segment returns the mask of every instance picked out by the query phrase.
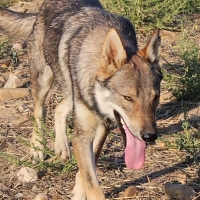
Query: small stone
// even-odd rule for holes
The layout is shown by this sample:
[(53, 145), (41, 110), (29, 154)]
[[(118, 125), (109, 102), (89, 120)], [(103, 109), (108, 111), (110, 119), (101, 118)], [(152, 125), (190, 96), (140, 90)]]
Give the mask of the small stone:
[(26, 88), (7, 88), (9, 89), (4, 88), (0, 88), (0, 100), (3, 101), (13, 99), (23, 98), (29, 94), (29, 90)]
[(170, 196), (172, 198), (180, 200), (192, 200), (196, 195), (196, 194), (191, 187), (184, 185), (178, 184), (166, 183), (165, 186), (165, 190), (166, 194)]
[(35, 200), (48, 200), (48, 196), (46, 194), (42, 193), (38, 194), (34, 199)]
[(13, 44), (12, 48), (13, 50), (18, 51), (23, 49), (21, 44), (20, 43), (17, 43)]
[(26, 48), (27, 46), (27, 42), (23, 40), (18, 40), (17, 42), (12, 45), (12, 49), (16, 51), (20, 51)]
[(3, 68), (8, 68), (11, 62), (12, 61), (8, 58), (3, 58), (5, 59), (0, 59), (0, 67)]
[(22, 193), (18, 193), (13, 197), (17, 199), (19, 198), (23, 198), (23, 194)]
[(15, 74), (11, 73), (10, 74), (8, 80), (5, 85), (4, 88), (19, 88), (23, 86), (23, 84), (20, 80)]
[(18, 179), (23, 182), (32, 182), (37, 181), (38, 177), (37, 172), (33, 169), (29, 167), (24, 167), (20, 169), (17, 174)]
[(140, 191), (137, 187), (133, 186), (129, 186), (122, 195), (122, 197), (130, 197), (137, 196), (138, 195)]

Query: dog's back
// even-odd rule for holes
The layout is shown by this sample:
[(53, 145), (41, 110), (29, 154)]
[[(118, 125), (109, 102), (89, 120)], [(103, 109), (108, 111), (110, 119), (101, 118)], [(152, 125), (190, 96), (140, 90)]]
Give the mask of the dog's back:
[[(65, 90), (70, 87), (66, 83), (69, 78), (63, 77), (63, 71), (68, 70), (65, 68), (71, 68), (72, 77), (75, 72), (74, 68), (78, 68), (80, 66), (85, 70), (82, 74), (82, 76), (92, 76), (89, 78), (93, 79), (96, 74), (96, 72), (100, 66), (100, 61), (99, 63), (105, 37), (109, 30), (114, 27), (119, 34), (127, 52), (128, 57), (130, 57), (138, 50), (135, 32), (130, 21), (122, 16), (114, 15), (104, 10), (99, 2), (95, 0), (77, 0), (75, 1), (71, 0), (67, 1), (63, 0), (59, 1), (50, 1), (48, 0), (43, 3), (38, 17), (35, 24), (32, 41), (41, 41), (38, 43), (43, 44), (42, 48), (46, 63), (49, 65), (56, 76), (55, 77), (61, 87)], [(88, 60), (86, 57), (92, 55), (94, 56)], [(89, 86), (83, 85), (83, 90)], [(35, 54), (36, 49), (32, 51)], [(87, 75), (89, 70), (91, 72)], [(35, 55), (31, 55), (32, 58)], [(88, 81), (87, 84), (91, 84)]]
[(97, 7), (103, 9), (99, 1), (95, 0), (60, 0), (58, 1), (46, 0), (42, 5), (39, 13), (44, 16), (45, 19), (47, 23), (50, 23), (52, 19), (58, 16), (58, 15), (67, 14), (68, 16), (69, 17), (75, 14), (83, 7)]

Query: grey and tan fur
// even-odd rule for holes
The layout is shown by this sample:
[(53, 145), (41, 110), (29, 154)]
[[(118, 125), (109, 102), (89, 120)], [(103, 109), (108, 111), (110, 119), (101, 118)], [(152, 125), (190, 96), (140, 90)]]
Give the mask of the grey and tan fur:
[[(29, 45), (28, 49), (31, 71), (32, 93), (35, 104), (34, 115), (42, 137), (43, 131), (40, 118), (45, 122), (45, 110), (44, 106), (45, 100), (54, 80), (57, 81), (65, 94), (65, 98), (55, 109), (55, 130), (56, 134), (55, 145), (55, 153), (64, 161), (70, 158), (71, 154), (66, 132), (66, 124), (68, 113), (73, 113), (75, 134), (73, 140), (73, 148), (79, 168), (72, 196), (72, 200), (106, 200), (103, 192), (98, 183), (95, 168), (101, 149), (110, 130), (118, 125), (123, 135), (127, 156), (126, 164), (132, 168), (139, 168), (143, 165), (145, 142), (154, 141), (157, 137), (157, 130), (155, 118), (155, 111), (159, 100), (161, 75), (160, 64), (160, 41), (159, 30), (155, 31), (148, 43), (142, 50), (138, 50), (134, 28), (128, 19), (105, 11), (97, 0), (61, 0), (57, 1), (45, 0), (37, 15), (15, 13), (15, 12), (0, 8), (0, 30), (15, 36), (29, 38)], [(136, 141), (142, 150), (137, 157), (139, 161), (131, 161), (132, 155), (138, 150), (129, 141)], [(33, 130), (31, 142), (42, 150), (39, 136)], [(31, 153), (33, 157), (43, 159), (43, 153), (32, 149)]]

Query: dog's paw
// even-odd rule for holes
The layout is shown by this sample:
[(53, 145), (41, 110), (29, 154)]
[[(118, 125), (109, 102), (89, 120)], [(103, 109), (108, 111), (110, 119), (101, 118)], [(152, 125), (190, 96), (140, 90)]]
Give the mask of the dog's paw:
[(42, 160), (43, 162), (44, 158), (44, 147), (41, 141), (41, 137), (40, 139), (33, 131), (32, 137), (30, 143), (31, 144), (30, 151), (30, 155), (33, 163), (37, 163), (40, 160)]
[(72, 194), (71, 200), (87, 200), (87, 198), (84, 193), (82, 196), (81, 191), (77, 192), (79, 193), (74, 193), (74, 190)]
[(63, 139), (56, 137), (55, 142), (54, 148), (55, 150), (55, 154), (59, 157), (62, 162), (68, 162), (71, 158), (71, 152), (69, 143), (67, 139), (67, 136), (65, 136), (64, 139)]
[(71, 200), (87, 200), (86, 194), (84, 189), (80, 173), (80, 170), (76, 175), (76, 182), (74, 188), (72, 192), (72, 195)]
[(30, 154), (33, 164), (34, 164), (38, 163), (38, 159), (39, 160), (43, 161), (44, 159), (44, 154), (42, 150), (43, 148), (43, 146), (41, 145), (34, 144), (34, 147), (31, 147), (30, 150)]

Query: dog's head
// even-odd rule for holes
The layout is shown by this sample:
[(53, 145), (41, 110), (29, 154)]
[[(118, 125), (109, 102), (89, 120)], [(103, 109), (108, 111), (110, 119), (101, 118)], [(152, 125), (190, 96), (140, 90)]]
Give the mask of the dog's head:
[(97, 75), (96, 93), (95, 94), (100, 112), (106, 116), (112, 121), (117, 123), (124, 137), (126, 147), (125, 150), (125, 160), (127, 167), (137, 169), (143, 166), (145, 158), (145, 143), (155, 141), (158, 137), (155, 114), (159, 102), (160, 90), (160, 84), (162, 77), (160, 66), (160, 39), (159, 30), (156, 30), (147, 44), (143, 49), (132, 55), (131, 59), (127, 59), (126, 51), (118, 34), (115, 29), (111, 29), (107, 35), (104, 42), (101, 63), (101, 68)]

